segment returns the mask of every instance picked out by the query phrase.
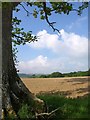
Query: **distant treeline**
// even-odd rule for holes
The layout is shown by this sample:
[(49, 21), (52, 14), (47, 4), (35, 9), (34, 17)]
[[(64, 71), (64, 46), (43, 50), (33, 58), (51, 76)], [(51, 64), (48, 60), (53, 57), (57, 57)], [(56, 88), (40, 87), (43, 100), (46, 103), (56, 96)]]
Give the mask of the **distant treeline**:
[(54, 72), (50, 74), (19, 74), (20, 77), (25, 78), (52, 78), (65, 77), (72, 77), (85, 76), (90, 76), (90, 69), (87, 71), (82, 71), (74, 72), (66, 73)]

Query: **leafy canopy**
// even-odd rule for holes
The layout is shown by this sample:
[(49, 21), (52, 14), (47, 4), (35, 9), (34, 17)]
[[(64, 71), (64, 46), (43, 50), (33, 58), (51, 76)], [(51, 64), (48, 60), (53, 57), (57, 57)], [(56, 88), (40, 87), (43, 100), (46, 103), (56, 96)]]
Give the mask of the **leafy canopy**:
[[(18, 4), (21, 6), (22, 6), (22, 7), (26, 12), (27, 16), (33, 15), (32, 16), (35, 18), (39, 17), (37, 16), (40, 15), (41, 20), (46, 20), (48, 25), (54, 30), (52, 31), (56, 31), (58, 32), (60, 31), (56, 28), (54, 26), (56, 22), (54, 21), (50, 22), (52, 21), (49, 21), (49, 18), (52, 14), (53, 16), (53, 13), (57, 14), (61, 14), (63, 13), (68, 15), (71, 13), (69, 12), (76, 11), (78, 15), (81, 15), (83, 10), (88, 7), (88, 2), (82, 2), (80, 6), (78, 8), (74, 8), (74, 3), (66, 2), (22, 2)], [(20, 20), (16, 17), (15, 16), (12, 20), (12, 40), (14, 44), (14, 45), (18, 45), (23, 44), (23, 45), (27, 43), (28, 41), (29, 43), (32, 42), (37, 41), (37, 36), (32, 35), (32, 31), (25, 32), (24, 29), (25, 28), (20, 28), (19, 26), (21, 22), (21, 20)], [(20, 10), (20, 8), (18, 8), (18, 5), (17, 7), (13, 7), (12, 7), (14, 11), (19, 12)], [(28, 10), (27, 9), (25, 6), (32, 7), (33, 11), (32, 13)], [(17, 3), (13, 3), (12, 3), (13, 5)]]
[[(81, 15), (83, 10), (88, 7), (88, 2), (82, 2), (80, 6), (78, 8), (74, 8), (74, 3), (66, 2), (23, 2), (19, 3), (15, 2), (15, 3), (14, 2), (10, 3), (5, 3), (4, 5), (5, 9), (8, 5), (9, 8), (9, 5), (12, 6), (12, 10), (16, 11), (18, 13), (20, 10), (17, 5), (19, 4), (25, 11), (27, 15), (28, 18), (31, 15), (35, 18), (37, 18), (39, 14), (41, 20), (46, 20), (47, 24), (54, 30), (52, 31), (58, 31), (56, 32), (60, 33), (58, 29), (54, 27), (54, 26), (56, 22), (54, 21), (49, 21), (49, 18), (52, 14), (53, 16), (53, 13), (57, 14), (61, 15), (59, 14), (64, 14), (68, 15), (73, 11), (77, 12), (78, 15)], [(20, 28), (21, 19), (20, 21), (17, 17), (13, 17), (15, 18), (12, 18), (12, 41), (14, 46), (19, 45), (25, 45), (28, 41), (28, 43), (33, 42), (38, 40), (38, 36), (36, 36), (32, 35), (32, 31), (31, 30), (27, 32), (24, 31), (24, 28)], [(17, 64), (18, 63), (16, 53), (18, 52), (16, 47), (13, 47), (13, 54), (14, 62)], [(32, 14), (31, 11), (27, 10), (27, 7), (32, 7), (33, 11)]]

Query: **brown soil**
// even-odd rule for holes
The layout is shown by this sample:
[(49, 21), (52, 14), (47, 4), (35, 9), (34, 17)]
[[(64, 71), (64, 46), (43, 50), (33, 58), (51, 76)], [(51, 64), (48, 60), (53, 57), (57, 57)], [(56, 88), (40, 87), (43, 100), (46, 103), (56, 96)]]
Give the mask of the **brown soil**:
[(37, 94), (43, 92), (59, 92), (63, 93), (66, 97), (75, 97), (87, 95), (89, 92), (89, 80), (90, 78), (86, 77), (74, 77), (70, 78), (72, 77), (68, 77), (66, 78), (21, 78), (22, 80), (30, 91), (35, 94)]

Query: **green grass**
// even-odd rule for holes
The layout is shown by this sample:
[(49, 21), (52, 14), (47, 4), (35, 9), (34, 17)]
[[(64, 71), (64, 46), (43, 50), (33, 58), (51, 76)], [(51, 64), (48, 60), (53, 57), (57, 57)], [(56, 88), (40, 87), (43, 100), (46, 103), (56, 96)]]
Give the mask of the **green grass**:
[[(60, 107), (60, 108), (51, 119), (47, 119), (50, 120), (88, 120), (90, 119), (89, 115), (90, 103), (89, 104), (90, 100), (90, 95), (82, 97), (76, 98), (66, 98), (59, 93), (54, 93), (52, 94), (48, 93), (44, 93), (46, 94), (41, 94), (37, 95), (38, 97), (39, 98), (45, 101), (46, 104), (48, 109), (48, 112), (52, 112), (51, 111), (56, 109)], [(25, 105), (24, 103), (18, 113), (19, 117), (20, 115), (21, 120), (29, 118), (31, 120), (35, 120), (37, 119), (31, 117), (35, 114), (32, 114), (31, 109), (32, 109), (36, 106), (31, 106), (31, 107), (26, 103)], [(10, 116), (9, 116), (10, 119), (14, 117)]]
[(62, 96), (59, 94), (42, 94), (37, 96), (39, 97), (39, 98), (44, 100), (46, 103), (49, 109), (49, 112), (59, 107), (60, 107), (60, 110), (57, 111), (55, 115), (52, 119), (53, 120), (75, 120), (79, 119), (80, 120), (84, 119), (86, 120), (90, 118), (88, 113), (90, 108), (89, 102), (90, 100), (90, 95), (85, 97), (77, 98), (76, 99), (74, 98), (75, 99), (70, 98), (66, 98)]

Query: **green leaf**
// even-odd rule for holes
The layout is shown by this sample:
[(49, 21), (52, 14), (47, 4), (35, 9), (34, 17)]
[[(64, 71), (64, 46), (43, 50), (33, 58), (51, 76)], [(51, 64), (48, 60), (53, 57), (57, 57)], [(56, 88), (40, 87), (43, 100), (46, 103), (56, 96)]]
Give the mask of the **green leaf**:
[(40, 20), (44, 20), (45, 18), (46, 17), (42, 15), (40, 18), (42, 19)]

